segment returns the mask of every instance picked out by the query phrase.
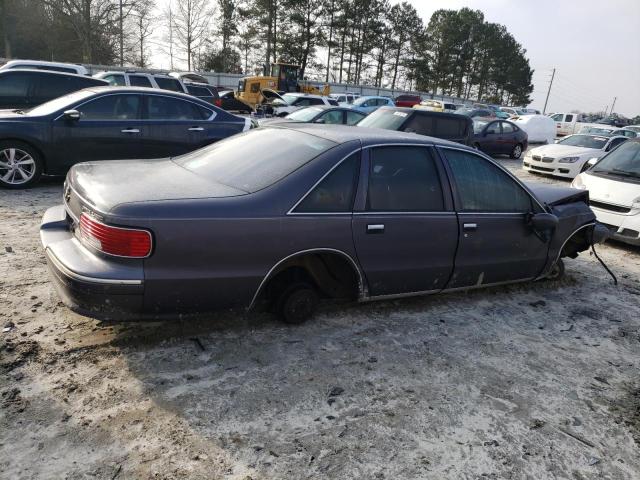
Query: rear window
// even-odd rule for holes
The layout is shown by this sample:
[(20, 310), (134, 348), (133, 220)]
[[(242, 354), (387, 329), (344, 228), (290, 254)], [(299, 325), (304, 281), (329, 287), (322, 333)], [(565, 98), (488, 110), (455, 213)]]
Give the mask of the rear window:
[(154, 77), (158, 85), (162, 89), (169, 90), (179, 92), (184, 92), (179, 81), (173, 78), (161, 77)]
[(175, 159), (176, 163), (202, 177), (250, 193), (263, 189), (277, 182), (332, 147), (337, 143), (315, 136), (289, 129), (266, 128), (251, 130), (231, 137), (204, 148)]
[(360, 121), (357, 126), (362, 127), (381, 128), (391, 130), (398, 130), (403, 123), (410, 117), (408, 112), (399, 111), (383, 108), (375, 111)]

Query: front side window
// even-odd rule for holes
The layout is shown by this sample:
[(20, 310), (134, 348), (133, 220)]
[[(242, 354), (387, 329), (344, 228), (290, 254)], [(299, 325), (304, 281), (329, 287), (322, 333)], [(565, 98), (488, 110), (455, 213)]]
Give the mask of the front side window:
[(500, 126), (498, 122), (493, 122), (487, 127), (486, 132), (488, 134), (499, 134), (500, 132)]
[(356, 187), (359, 169), (360, 152), (352, 155), (341, 163), (322, 180), (304, 199), (298, 206), (295, 211), (298, 213), (342, 213), (351, 211)]
[(438, 212), (444, 210), (444, 202), (442, 188), (435, 161), (427, 148), (423, 147), (397, 147), (380, 147), (371, 149), (371, 164), (367, 200), (367, 207), (368, 211), (387, 212)]
[(454, 176), (460, 202), (461, 212), (500, 212), (526, 213), (532, 211), (532, 201), (530, 195), (512, 178), (505, 172), (484, 158), (470, 152), (448, 149), (443, 149)]
[(199, 107), (188, 101), (170, 97), (155, 95), (148, 95), (147, 113), (148, 119), (153, 120), (203, 120), (207, 118), (212, 114), (209, 111), (205, 112), (206, 109)]
[(107, 95), (88, 102), (76, 108), (81, 114), (81, 121), (86, 120), (132, 120), (139, 119), (140, 99), (140, 95), (121, 94), (117, 95)]
[(565, 120), (563, 121), (567, 122), (571, 122), (573, 119), (573, 115), (569, 115), (569, 114), (565, 116)]
[(609, 145), (607, 146), (606, 151), (610, 151), (612, 150), (622, 143), (626, 142), (629, 139), (625, 138), (615, 138), (611, 140)]
[(130, 84), (131, 86), (146, 87), (152, 87), (150, 80), (146, 77), (138, 75), (130, 75), (129, 78)]
[[(557, 122), (562, 122), (563, 120), (564, 114), (556, 114), (551, 116), (552, 119)], [(520, 112), (523, 113), (525, 112)]]
[(335, 111), (330, 111), (326, 113), (320, 117), (324, 122), (326, 124), (342, 124), (343, 122), (343, 112), (339, 110), (333, 110)]

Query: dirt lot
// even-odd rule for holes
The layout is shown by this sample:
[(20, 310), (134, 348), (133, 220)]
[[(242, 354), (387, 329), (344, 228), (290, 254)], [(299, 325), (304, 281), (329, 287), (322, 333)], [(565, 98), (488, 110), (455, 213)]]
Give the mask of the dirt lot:
[[(325, 308), (317, 320), (299, 327), (287, 327), (269, 317), (227, 312), (206, 319), (110, 326), (69, 312), (59, 301), (49, 280), (38, 236), (38, 224), (45, 209), (61, 201), (61, 182), (52, 180), (30, 191), (0, 193), (0, 326), (12, 328), (0, 334), (0, 477), (10, 479), (42, 478), (277, 479), (327, 478), (346, 479), (546, 479), (640, 479), (640, 250), (618, 244), (601, 246), (601, 255), (621, 280), (617, 288), (592, 255), (586, 254), (568, 262), (565, 280), (381, 303)], [(520, 175), (519, 162), (501, 160)]]

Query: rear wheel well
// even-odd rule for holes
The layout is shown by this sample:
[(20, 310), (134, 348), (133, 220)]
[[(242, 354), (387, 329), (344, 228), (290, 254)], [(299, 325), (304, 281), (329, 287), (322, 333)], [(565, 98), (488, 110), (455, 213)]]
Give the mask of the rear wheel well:
[(334, 252), (312, 252), (298, 255), (286, 260), (271, 273), (264, 284), (256, 299), (256, 303), (272, 303), (289, 286), (296, 283), (307, 283), (316, 288), (322, 297), (335, 299), (354, 300), (358, 298), (361, 288), (361, 282), (359, 273), (355, 265), (346, 255)]

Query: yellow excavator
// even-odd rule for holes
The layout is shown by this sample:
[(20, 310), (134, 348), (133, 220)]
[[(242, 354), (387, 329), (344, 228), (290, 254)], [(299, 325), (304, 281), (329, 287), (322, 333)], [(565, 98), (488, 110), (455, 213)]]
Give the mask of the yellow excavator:
[(327, 96), (330, 92), (330, 88), (328, 84), (321, 89), (311, 83), (299, 79), (299, 73), (300, 67), (296, 65), (279, 62), (270, 65), (270, 75), (267, 75), (267, 66), (265, 64), (264, 75), (245, 77), (240, 80), (236, 97), (253, 108), (274, 97), (280, 92), (288, 93), (291, 92), (296, 92)]

